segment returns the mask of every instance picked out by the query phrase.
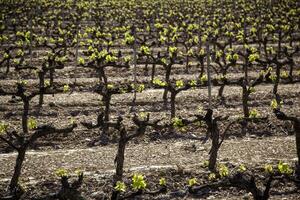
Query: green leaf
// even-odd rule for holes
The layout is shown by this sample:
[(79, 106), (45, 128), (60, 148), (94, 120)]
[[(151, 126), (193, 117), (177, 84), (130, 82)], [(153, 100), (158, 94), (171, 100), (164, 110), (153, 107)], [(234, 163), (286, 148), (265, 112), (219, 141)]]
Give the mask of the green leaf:
[(181, 119), (177, 117), (176, 117), (172, 119), (173, 123), (173, 127), (177, 128), (181, 128), (185, 126), (183, 123), (182, 119)]
[(150, 55), (151, 53), (150, 48), (147, 46), (142, 45), (140, 48), (140, 50), (142, 53), (142, 54), (146, 55)]
[(249, 118), (256, 118), (260, 116), (259, 112), (255, 109), (251, 109), (253, 110), (250, 110), (249, 114)]
[(63, 87), (63, 92), (65, 93), (69, 92), (70, 88), (71, 87), (67, 84), (66, 83)]
[(203, 42), (206, 42), (208, 38), (208, 36), (207, 35), (203, 35), (201, 38), (202, 43)]
[(8, 125), (9, 124), (1, 123), (0, 124), (0, 135), (2, 135), (7, 131)]
[(239, 58), (239, 56), (236, 52), (233, 56), (233, 60), (237, 61)]
[(205, 51), (202, 47), (199, 51), (199, 55), (202, 56), (206, 55), (205, 54)]
[(208, 177), (208, 180), (211, 181), (215, 180), (216, 178), (216, 174), (214, 173), (210, 173)]
[(161, 58), (161, 62), (166, 65), (167, 64), (167, 60), (165, 58)]
[(259, 60), (259, 56), (260, 57), (258, 53), (252, 53), (254, 54), (250, 54), (248, 57), (250, 63), (251, 61), (251, 63), (257, 60), (258, 58)]
[(184, 87), (184, 84), (183, 80), (177, 80), (176, 83), (176, 88), (180, 88)]
[(245, 172), (247, 169), (244, 164), (241, 164), (239, 167), (238, 171), (241, 172)]
[(222, 177), (227, 177), (229, 174), (229, 170), (227, 166), (223, 164), (222, 163), (219, 167), (219, 175)]
[(198, 184), (197, 181), (197, 179), (196, 178), (192, 178), (188, 180), (188, 184), (190, 188), (191, 187), (197, 184)]
[(20, 48), (17, 52), (17, 56), (20, 56), (18, 57), (23, 56), (24, 56), (24, 51), (21, 49)]
[(144, 181), (144, 176), (139, 174), (134, 174), (132, 178), (132, 186), (134, 190), (141, 190), (145, 189), (147, 185), (145, 179)]
[(114, 88), (114, 84), (107, 84), (107, 89), (113, 89)]
[(16, 65), (19, 65), (20, 64), (20, 60), (18, 59), (13, 59), (13, 63)]
[(209, 166), (209, 161), (207, 160), (205, 160), (202, 165), (202, 167), (206, 168), (207, 167)]
[(193, 87), (195, 87), (197, 85), (197, 81), (195, 80), (191, 80), (190, 82), (189, 80), (189, 85)]
[(175, 56), (174, 55), (178, 50), (178, 48), (174, 46), (170, 46), (168, 50), (169, 52), (169, 56), (171, 57)]
[(109, 54), (107, 56), (106, 54), (105, 61), (107, 63), (111, 63), (117, 61), (117, 57)]
[(204, 75), (200, 78), (201, 85), (202, 84), (203, 84), (208, 81), (208, 78), (206, 74)]
[(27, 125), (29, 129), (32, 129), (30, 130), (37, 128), (37, 123), (36, 119), (32, 118), (29, 118), (28, 121)]
[(147, 112), (140, 112), (139, 114), (139, 118), (143, 120), (145, 120), (148, 114)]
[(163, 87), (167, 85), (167, 83), (163, 81), (159, 80), (161, 79), (155, 78), (154, 78), (152, 83), (155, 85), (157, 85)]
[(289, 75), (287, 71), (283, 71), (280, 73), (280, 77), (284, 79), (288, 78), (289, 76)]
[(117, 180), (116, 186), (114, 188), (115, 190), (121, 192), (125, 192), (126, 190), (126, 186), (124, 182), (118, 181)]
[(108, 56), (108, 52), (105, 48), (104, 50), (100, 51), (97, 56), (100, 58), (105, 58), (106, 59), (107, 54)]
[(216, 51), (216, 58), (221, 58), (221, 57), (223, 54), (222, 50), (218, 50), (220, 51)]
[(124, 59), (125, 62), (129, 62), (133, 59), (132, 58), (129, 54), (129, 56), (125, 56)]
[(164, 178), (160, 178), (159, 183), (160, 186), (166, 186), (166, 179)]
[(5, 59), (7, 59), (11, 56), (9, 54), (5, 53), (4, 52), (3, 58)]
[(250, 94), (254, 93), (256, 91), (254, 87), (249, 87), (248, 90)]
[(145, 87), (145, 85), (144, 84), (140, 84), (136, 85), (135, 84), (131, 84), (132, 88), (137, 92), (140, 93), (144, 91)]
[(128, 44), (129, 45), (133, 44), (135, 39), (134, 36), (131, 35), (129, 31), (125, 33), (125, 44)]
[(189, 56), (193, 56), (194, 54), (194, 50), (193, 49), (189, 49), (187, 52), (188, 57)]
[(270, 105), (272, 109), (276, 109), (280, 108), (283, 104), (283, 101), (281, 101), (278, 103), (276, 99), (272, 99), (271, 103), (270, 104)]
[(154, 26), (156, 29), (162, 29), (163, 27), (164, 26), (160, 23), (155, 23)]
[(80, 65), (84, 65), (85, 63), (85, 59), (81, 57), (79, 57), (77, 63)]
[(272, 81), (273, 82), (275, 82), (277, 78), (277, 76), (275, 74), (271, 73), (270, 78)]
[(264, 168), (266, 173), (272, 174), (273, 173), (273, 169), (272, 165), (268, 164), (267, 165), (266, 164)]
[(50, 81), (48, 80), (44, 80), (44, 85), (45, 87), (49, 87), (50, 85)]
[(279, 161), (278, 166), (277, 165), (279, 171), (281, 174), (285, 174), (289, 175), (293, 173), (293, 171), (288, 164), (281, 161)]
[(63, 168), (60, 168), (55, 171), (55, 175), (59, 177), (68, 177), (69, 174), (67, 170)]
[(28, 85), (28, 81), (26, 80), (22, 80), (18, 82), (20, 83), (18, 84), (22, 84), (20, 85), (24, 86)]
[(226, 59), (227, 61), (231, 61), (232, 59), (232, 57), (231, 53), (229, 53), (226, 55)]

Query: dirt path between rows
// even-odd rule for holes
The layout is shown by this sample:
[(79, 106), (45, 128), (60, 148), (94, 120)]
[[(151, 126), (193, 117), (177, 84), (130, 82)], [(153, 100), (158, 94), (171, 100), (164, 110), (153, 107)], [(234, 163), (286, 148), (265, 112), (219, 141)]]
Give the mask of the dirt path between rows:
[[(42, 151), (28, 151), (24, 165), (22, 177), (31, 177), (31, 179), (40, 180), (38, 179), (53, 177), (55, 170), (62, 167), (73, 171), (79, 169), (86, 171), (88, 175), (99, 174), (113, 173), (114, 167), (114, 160), (116, 152), (116, 145), (110, 145), (108, 146), (82, 149), (73, 149)], [(208, 154), (210, 147), (210, 141), (203, 145), (200, 141), (192, 140), (181, 140), (179, 141), (163, 141), (158, 143), (138, 144), (131, 143), (126, 149), (125, 164), (125, 168), (131, 171), (137, 170), (144, 170), (156, 168), (186, 168), (199, 166), (208, 158)], [(232, 164), (239, 164), (243, 163), (249, 166), (263, 166), (268, 162), (276, 163), (280, 160), (293, 164), (296, 159), (295, 141), (293, 136), (280, 137), (233, 139), (228, 140), (224, 142), (220, 150), (219, 162), (228, 162)], [(13, 167), (15, 161), (16, 153), (10, 153), (6, 154), (0, 154), (0, 160), (1, 166), (0, 179), (6, 182), (11, 175)]]

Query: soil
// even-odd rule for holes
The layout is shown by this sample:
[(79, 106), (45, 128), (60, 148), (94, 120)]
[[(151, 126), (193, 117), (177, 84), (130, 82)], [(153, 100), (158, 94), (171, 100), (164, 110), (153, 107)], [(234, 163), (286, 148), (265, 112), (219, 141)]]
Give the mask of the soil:
[[(98, 144), (91, 146), (92, 141), (99, 140), (100, 136), (98, 129), (87, 130), (79, 122), (96, 122), (97, 114), (103, 109), (101, 105), (101, 96), (90, 91), (97, 79), (86, 72), (83, 70), (77, 78), (77, 84), (82, 85), (82, 90), (77, 90), (69, 94), (46, 95), (44, 104), (42, 108), (37, 108), (38, 100), (36, 96), (31, 102), (30, 115), (37, 118), (38, 124), (52, 124), (57, 127), (63, 127), (70, 123), (71, 119), (76, 121), (79, 125), (73, 132), (66, 136), (61, 135), (42, 138), (35, 143), (27, 153), (21, 177), (21, 183), (26, 190), (23, 199), (31, 199), (54, 193), (60, 189), (59, 178), (55, 176), (55, 171), (60, 168), (69, 170), (73, 180), (76, 176), (75, 171), (79, 169), (84, 171), (84, 182), (80, 190), (82, 195), (86, 199), (108, 199), (112, 190), (112, 180), (114, 172), (114, 161), (117, 148), (118, 132), (111, 130), (110, 141), (106, 146)], [(125, 165), (125, 183), (130, 191), (131, 177), (134, 173), (141, 173), (146, 177), (148, 190), (154, 190), (158, 188), (158, 182), (161, 177), (166, 177), (168, 193), (154, 196), (148, 195), (141, 195), (135, 199), (252, 199), (252, 196), (245, 191), (234, 188), (223, 188), (207, 190), (198, 195), (193, 195), (183, 192), (187, 187), (187, 180), (196, 177), (200, 185), (208, 182), (209, 170), (202, 165), (207, 160), (211, 144), (210, 140), (203, 144), (206, 131), (205, 126), (191, 125), (184, 131), (178, 130), (174, 133), (149, 129), (145, 136), (133, 140), (126, 146)], [(276, 119), (270, 107), (270, 102), (272, 98), (272, 84), (263, 84), (256, 87), (256, 92), (251, 95), (250, 107), (257, 109), (262, 117), (268, 117), (263, 123), (250, 123), (246, 135), (242, 135), (240, 124), (235, 124), (228, 132), (219, 152), (218, 162), (225, 164), (233, 171), (241, 164), (245, 164), (248, 170), (254, 173), (261, 186), (265, 181), (263, 167), (267, 164), (277, 165), (278, 161), (283, 161), (293, 166), (297, 159), (292, 123), (282, 122)], [(227, 104), (221, 104), (217, 97), (218, 87), (212, 88), (214, 115), (229, 116), (229, 120), (220, 123), (221, 133), (225, 126), (243, 114), (241, 100), (242, 89), (238, 86), (225, 87), (224, 93)], [(176, 115), (185, 118), (191, 118), (196, 114), (204, 114), (208, 104), (207, 89), (201, 88), (182, 92), (176, 97)], [(167, 122), (170, 117), (170, 112), (164, 108), (162, 100), (163, 90), (153, 89), (149, 89), (137, 94), (136, 111), (150, 112), (150, 120), (163, 119), (161, 123)], [(0, 119), (7, 123), (17, 131), (21, 131), (22, 102), (18, 101), (12, 102), (10, 96), (0, 96)], [(0, 194), (6, 196), (7, 186), (12, 175), (16, 154), (4, 142), (0, 141)], [(289, 115), (300, 116), (300, 83), (280, 84), (279, 93), (284, 101), (282, 110)], [(112, 95), (111, 121), (115, 121), (118, 115), (123, 116), (128, 131), (133, 132), (135, 128), (132, 123), (130, 109), (132, 105), (133, 93)], [(290, 181), (286, 183), (275, 181), (270, 192), (271, 199), (300, 199), (299, 190)], [(4, 80), (0, 80), (1, 87), (14, 90), (14, 84), (17, 80), (13, 72)], [(128, 72), (124, 74), (120, 71), (110, 69), (108, 74), (112, 74), (115, 80), (126, 82), (130, 76)], [(67, 69), (64, 73), (58, 70), (60, 79), (55, 82), (67, 83), (73, 81)], [(185, 75), (178, 68), (172, 72), (183, 79), (193, 76), (198, 69), (191, 68), (191, 75)], [(141, 71), (138, 80), (150, 80), (150, 76), (144, 76)], [(240, 74), (232, 72), (230, 78)], [(32, 79), (29, 84), (35, 84), (36, 80)], [(258, 72), (252, 71), (253, 76)]]

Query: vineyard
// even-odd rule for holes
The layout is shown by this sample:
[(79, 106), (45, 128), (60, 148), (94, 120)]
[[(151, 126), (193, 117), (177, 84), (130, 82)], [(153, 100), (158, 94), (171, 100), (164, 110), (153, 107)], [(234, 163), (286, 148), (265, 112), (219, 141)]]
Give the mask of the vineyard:
[(0, 200), (43, 200), (158, 199), (300, 199), (300, 1), (294, 0), (89, 0), (0, 0)]

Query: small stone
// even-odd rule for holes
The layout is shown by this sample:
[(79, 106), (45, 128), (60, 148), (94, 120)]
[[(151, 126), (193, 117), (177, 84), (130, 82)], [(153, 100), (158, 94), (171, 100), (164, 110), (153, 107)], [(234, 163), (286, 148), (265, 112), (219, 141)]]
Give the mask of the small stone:
[(99, 191), (97, 192), (95, 192), (91, 194), (91, 197), (94, 199), (102, 199), (105, 195), (103, 192)]
[(247, 200), (251, 199), (251, 193), (248, 193), (244, 195), (243, 196), (242, 198), (245, 200)]
[(212, 195), (208, 197), (206, 198), (208, 199), (215, 199), (216, 197)]

